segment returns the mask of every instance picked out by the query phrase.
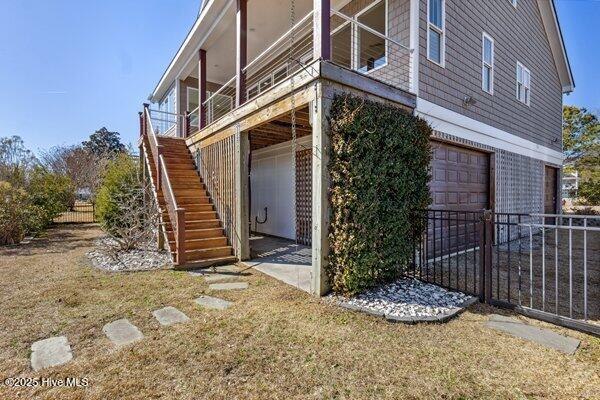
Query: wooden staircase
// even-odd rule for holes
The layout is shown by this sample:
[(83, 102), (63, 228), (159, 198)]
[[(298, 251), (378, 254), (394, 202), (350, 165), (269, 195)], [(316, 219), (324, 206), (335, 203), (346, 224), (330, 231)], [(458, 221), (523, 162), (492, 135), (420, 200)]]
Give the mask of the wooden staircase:
[[(156, 194), (169, 248), (177, 268), (195, 268), (238, 261), (229, 243), (208, 191), (197, 171), (191, 154), (183, 139), (157, 136), (151, 137), (147, 134), (143, 136), (143, 145), (148, 164), (157, 164), (152, 160), (158, 160), (158, 168), (149, 168), (156, 189)], [(174, 216), (179, 221), (183, 221), (181, 229), (173, 221)], [(153, 149), (159, 154), (158, 158), (152, 153)]]

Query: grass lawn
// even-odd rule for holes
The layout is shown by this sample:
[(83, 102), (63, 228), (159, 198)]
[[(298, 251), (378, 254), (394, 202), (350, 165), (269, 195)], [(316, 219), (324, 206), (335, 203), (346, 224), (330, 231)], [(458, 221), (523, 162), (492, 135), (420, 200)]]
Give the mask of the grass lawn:
[[(409, 325), (392, 324), (380, 319), (343, 310), (254, 271), (242, 279), (250, 283), (250, 289), (244, 291), (211, 293), (203, 279), (183, 272), (161, 271), (120, 274), (104, 273), (89, 266), (85, 254), (101, 231), (93, 226), (72, 226), (54, 229), (28, 245), (0, 250), (0, 377), (88, 377), (88, 388), (10, 388), (0, 385), (0, 398), (103, 399), (270, 399), (369, 399), (444, 398), (448, 399), (541, 398), (571, 399), (580, 398), (600, 399), (600, 339), (532, 320), (527, 321), (582, 339), (582, 345), (573, 357), (485, 328), (488, 314), (504, 311), (478, 304), (451, 322), (441, 325)], [(57, 335), (67, 335), (75, 358), (66, 365), (34, 373), (29, 366), (29, 348), (34, 341)], [(103, 324), (126, 317), (145, 334), (143, 341), (116, 350), (102, 332)], [(174, 306), (189, 316), (191, 322), (162, 328), (150, 312), (167, 305)], [(232, 307), (224, 311), (208, 311), (196, 306), (192, 300), (202, 294), (210, 294), (235, 302)]]

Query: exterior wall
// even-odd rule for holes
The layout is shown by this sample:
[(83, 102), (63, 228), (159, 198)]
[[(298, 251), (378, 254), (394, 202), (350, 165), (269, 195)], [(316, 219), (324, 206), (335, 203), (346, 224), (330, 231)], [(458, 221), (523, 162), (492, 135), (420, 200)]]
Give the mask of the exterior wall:
[[(379, 68), (373, 70), (366, 73), (366, 75), (405, 90), (409, 88), (411, 54), (406, 50), (394, 43), (388, 42), (387, 55), (387, 64)], [(410, 0), (387, 0), (387, 36), (404, 46), (409, 47), (410, 43)], [(355, 15), (366, 7), (378, 1), (375, 0), (353, 0), (341, 9), (340, 12), (350, 17), (354, 17)], [(339, 17), (333, 16), (331, 22), (331, 27), (332, 31), (343, 22)]]
[[(292, 168), (291, 141), (283, 143), (253, 151), (251, 157), (252, 161), (250, 177), (251, 181), (251, 229), (255, 231), (255, 217), (260, 221), (265, 219), (264, 208), (268, 208), (268, 218), (265, 223), (256, 225), (256, 232), (292, 239), (296, 239), (296, 218), (294, 210), (294, 176)], [(297, 152), (311, 145), (310, 135), (298, 139)]]
[[(427, 59), (427, 0), (420, 0), (419, 47), (420, 56), (419, 69), (419, 97), (446, 108), (530, 141), (558, 151), (562, 149), (561, 131), (562, 117), (562, 89), (537, 4), (536, 0), (519, 0), (516, 10), (509, 0), (482, 1), (478, 0), (446, 0), (445, 22), (446, 26), (445, 69)], [(494, 95), (482, 91), (482, 35), (484, 31), (494, 39)], [(516, 99), (516, 70), (517, 60), (531, 70), (531, 105), (527, 106)], [(464, 108), (463, 100), (466, 95), (476, 100), (476, 104)]]

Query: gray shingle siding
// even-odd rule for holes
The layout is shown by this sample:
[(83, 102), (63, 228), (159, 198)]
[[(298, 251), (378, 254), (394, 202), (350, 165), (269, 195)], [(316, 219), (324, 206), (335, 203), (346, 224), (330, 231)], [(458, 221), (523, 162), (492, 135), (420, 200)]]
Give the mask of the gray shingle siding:
[[(445, 69), (427, 60), (427, 0), (420, 0), (420, 34), (419, 97), (469, 117), (549, 148), (561, 151), (562, 99), (562, 89), (537, 4), (537, 0), (519, 0), (516, 10), (509, 0), (446, 0), (446, 26)], [(482, 35), (484, 31), (494, 39), (494, 95), (482, 91)], [(531, 71), (531, 99), (529, 107), (516, 99), (516, 70), (517, 60)], [(464, 108), (463, 100), (466, 95), (476, 99), (476, 104)]]

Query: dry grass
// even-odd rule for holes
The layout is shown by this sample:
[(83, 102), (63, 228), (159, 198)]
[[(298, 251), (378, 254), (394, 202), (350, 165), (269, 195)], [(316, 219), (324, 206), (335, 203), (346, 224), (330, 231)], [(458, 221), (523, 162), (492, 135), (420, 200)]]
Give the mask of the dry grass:
[[(564, 399), (600, 397), (600, 339), (554, 327), (556, 331), (570, 334), (583, 340), (582, 347), (572, 357), (485, 328), (486, 315), (501, 311), (485, 306), (476, 306), (445, 325), (396, 325), (365, 315), (344, 311), (256, 272), (243, 278), (252, 285), (248, 291), (219, 293), (220, 297), (234, 301), (236, 305), (223, 312), (207, 311), (195, 306), (192, 300), (200, 294), (209, 293), (207, 283), (183, 272), (163, 271), (122, 274), (109, 274), (89, 268), (84, 261), (92, 240), (99, 232), (97, 228), (70, 226), (50, 231), (47, 236), (26, 246), (0, 250), (1, 295), (0, 376), (55, 377), (89, 377), (90, 385), (87, 389), (65, 388), (9, 389), (0, 385), (0, 398), (106, 399), (197, 398), (257, 399), (324, 398), (356, 399), (377, 398), (483, 398), (549, 398)], [(67, 335), (76, 358), (67, 365), (35, 373), (28, 366), (29, 349), (32, 342), (55, 335)], [(100, 330), (105, 323), (124, 317), (129, 318), (146, 336), (143, 341), (119, 350), (114, 349)], [(165, 305), (173, 305), (193, 319), (189, 323), (161, 328), (150, 312)]]

